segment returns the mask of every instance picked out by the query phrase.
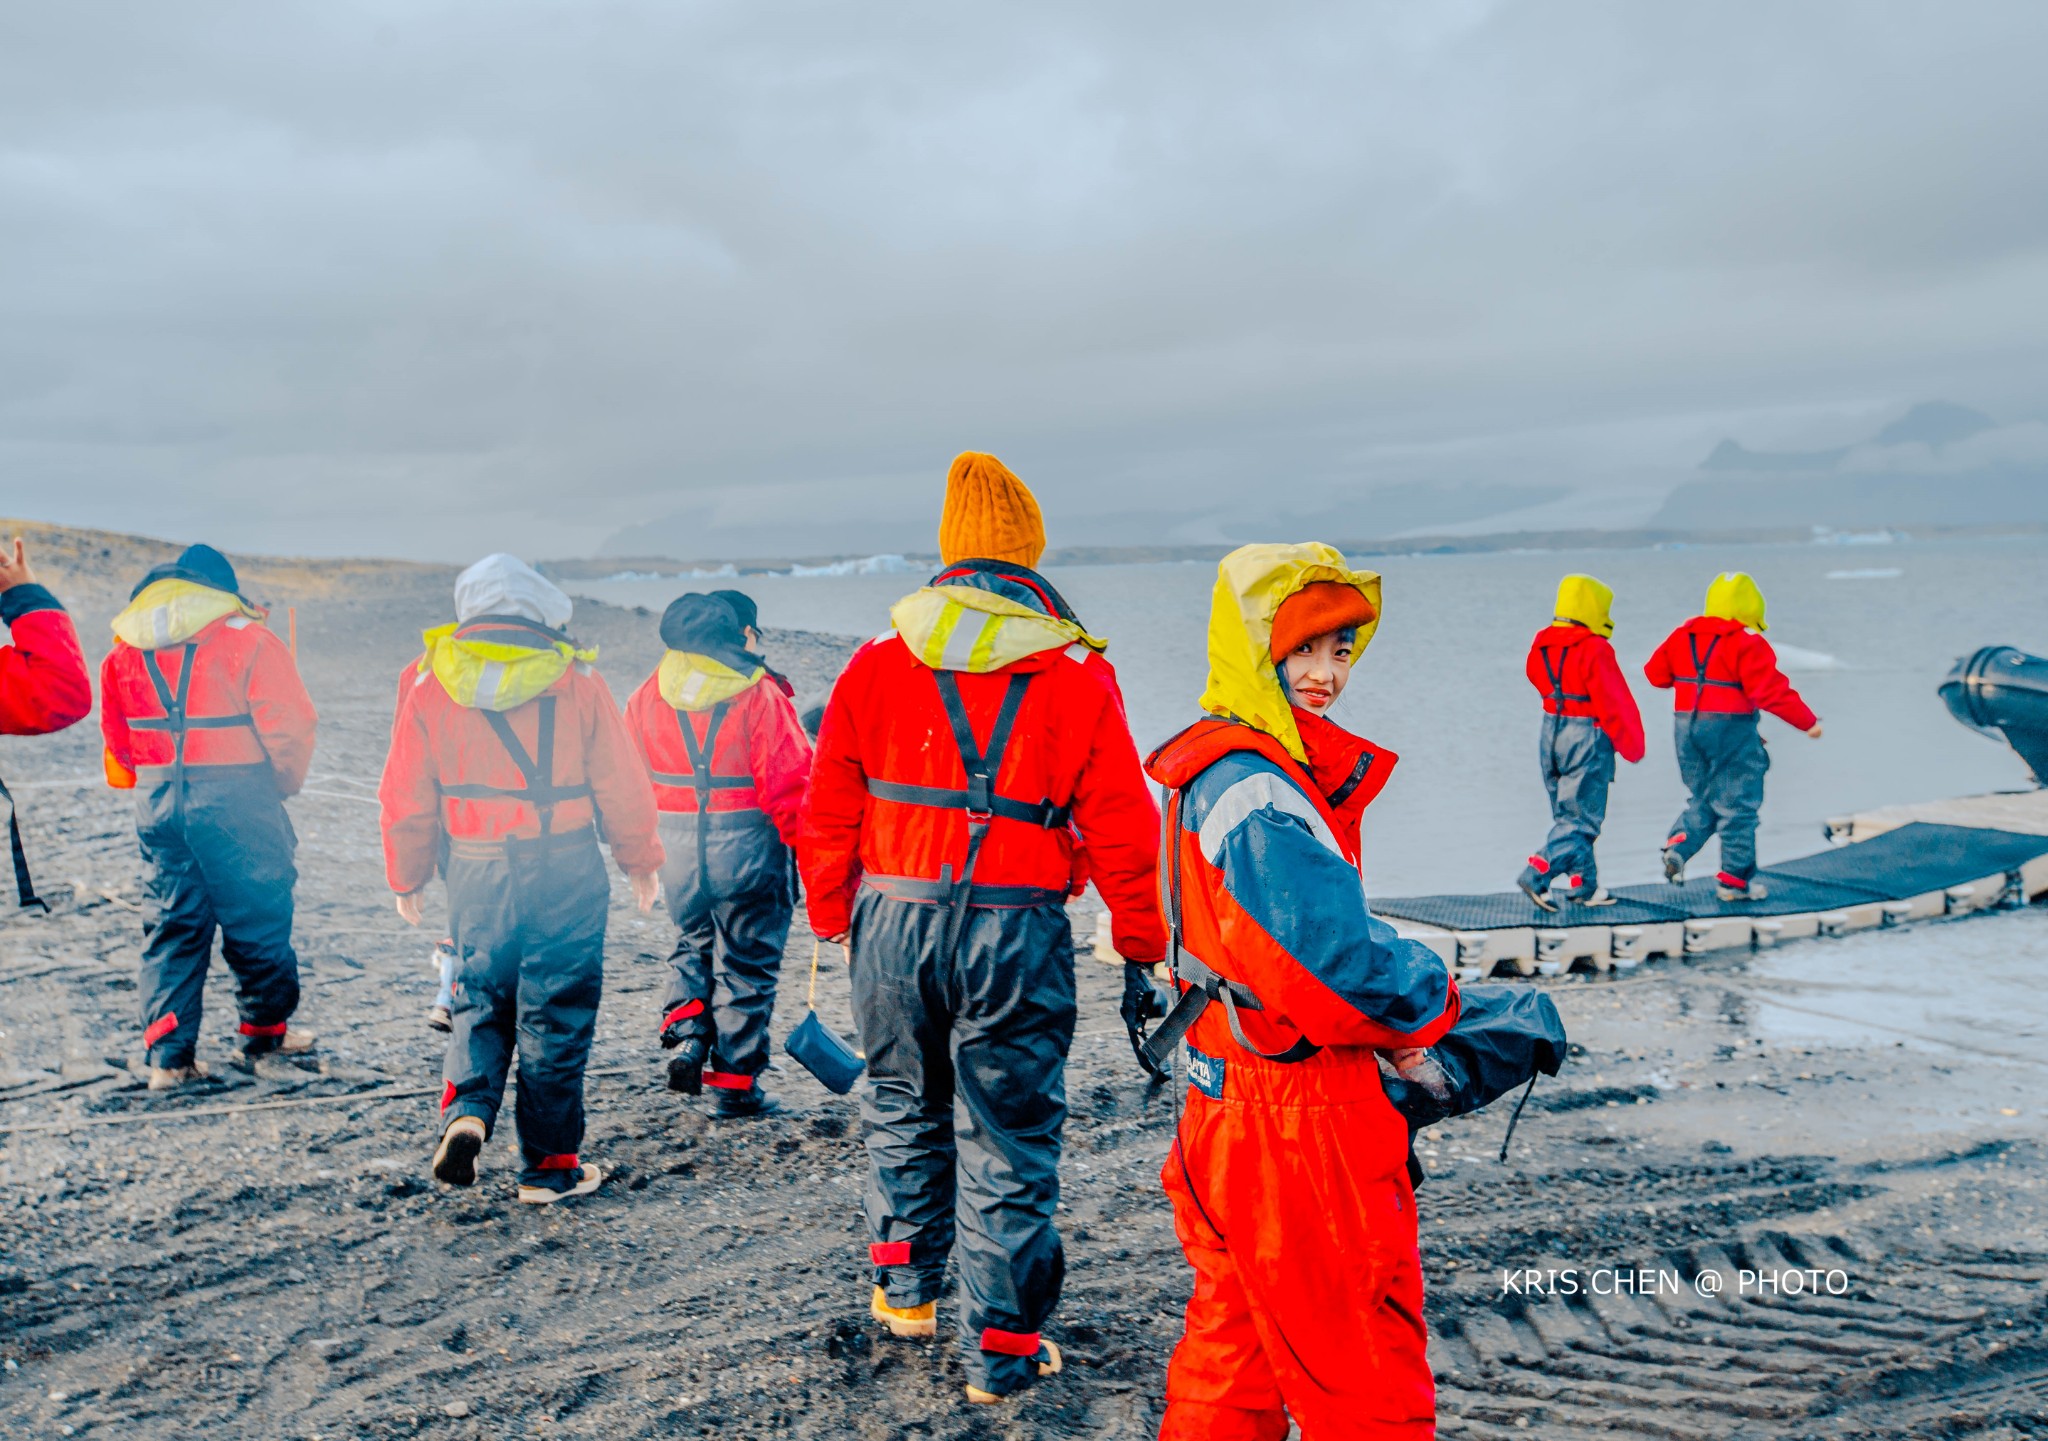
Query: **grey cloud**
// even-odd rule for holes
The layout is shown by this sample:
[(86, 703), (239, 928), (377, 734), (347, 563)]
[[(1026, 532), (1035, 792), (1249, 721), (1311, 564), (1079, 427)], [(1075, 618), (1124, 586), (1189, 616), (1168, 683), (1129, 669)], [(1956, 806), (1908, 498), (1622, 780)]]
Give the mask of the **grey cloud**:
[(1237, 5), (327, 4), (252, 2), (15, 7), (0, 32), (0, 464), (8, 510), (262, 546), (461, 557), (495, 547), (581, 551), (628, 524), (678, 512), (703, 516), (704, 552), (760, 535), (925, 544), (942, 467), (958, 448), (996, 449), (1041, 490), (1063, 540), (1087, 540), (1093, 515), (1121, 531), (1344, 510), (1375, 488), (1549, 486), (1654, 505), (1720, 434), (1843, 430), (1937, 394), (2016, 420), (2037, 412), (2048, 367), (2048, 195), (2039, 148), (2048, 102), (2034, 72), (2048, 23), (2039, 6)]

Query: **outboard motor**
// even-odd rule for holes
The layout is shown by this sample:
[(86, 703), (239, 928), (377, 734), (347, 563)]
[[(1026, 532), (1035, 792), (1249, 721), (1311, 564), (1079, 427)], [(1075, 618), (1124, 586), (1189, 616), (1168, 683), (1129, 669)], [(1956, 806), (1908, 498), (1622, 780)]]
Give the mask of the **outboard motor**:
[(1981, 648), (1958, 662), (1939, 687), (1942, 699), (1953, 716), (1978, 732), (2005, 740), (2030, 767), (2038, 783), (2048, 784), (2048, 660), (2004, 645)]

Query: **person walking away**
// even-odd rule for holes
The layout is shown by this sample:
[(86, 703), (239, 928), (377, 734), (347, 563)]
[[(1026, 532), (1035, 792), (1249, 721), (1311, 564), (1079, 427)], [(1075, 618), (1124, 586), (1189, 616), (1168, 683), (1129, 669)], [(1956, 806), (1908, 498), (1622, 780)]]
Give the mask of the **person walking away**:
[(770, 1060), (769, 1027), (793, 909), (792, 860), (812, 751), (788, 697), (777, 686), (728, 603), (715, 595), (689, 594), (674, 600), (661, 619), (666, 655), (628, 702), (627, 722), (653, 782), (665, 853), (664, 890), (679, 936), (670, 959), (673, 973), (662, 1007), (658, 1039), (671, 1051), (669, 1086), (688, 1095), (707, 1085), (717, 1092), (716, 1115), (730, 1119), (770, 1114), (781, 1109), (758, 1080)]
[(1539, 760), (1553, 822), (1542, 850), (1531, 856), (1516, 883), (1540, 909), (1555, 911), (1557, 898), (1585, 906), (1610, 906), (1614, 899), (1598, 884), (1595, 848), (1604, 820), (1617, 755), (1634, 765), (1644, 757), (1645, 739), (1640, 713), (1611, 646), (1613, 591), (1592, 575), (1574, 574), (1564, 577), (1558, 587), (1552, 624), (1535, 635), (1525, 665), (1526, 674), (1543, 698), (1544, 715), (1539, 733)]
[(893, 630), (858, 650), (835, 685), (823, 720), (798, 850), (812, 930), (823, 939), (849, 942), (854, 1009), (871, 1083), (863, 1090), (874, 1316), (897, 1336), (933, 1335), (946, 1262), (960, 1236), (959, 1331), (970, 1401), (989, 1404), (1060, 1368), (1059, 1350), (1041, 1335), (1059, 1297), (1065, 1261), (1054, 1219), (1065, 1099), (1064, 1066), (1076, 1019), (1072, 932), (1063, 902), (1078, 889), (1077, 847), (1109, 909), (1129, 991), (1165, 952), (1153, 876), (1159, 832), (1103, 641), (1091, 636), (1036, 566), (1045, 542), (1034, 496), (995, 456), (966, 452), (952, 463), (938, 536), (944, 569), (892, 609)]
[(1169, 1362), (1161, 1437), (1176, 1441), (1281, 1441), (1293, 1420), (1305, 1438), (1435, 1436), (1407, 1126), (1382, 1091), (1379, 1053), (1406, 1071), (1457, 1021), (1458, 994), (1439, 958), (1371, 913), (1360, 882), (1360, 813), (1385, 785), (1397, 757), (1342, 729), (1327, 714), (1380, 621), (1381, 577), (1349, 569), (1334, 546), (1303, 544), (1243, 546), (1222, 561), (1212, 602), (1205, 717), (1167, 742), (1147, 760), (1148, 773), (1169, 790), (1162, 872), (1176, 981), (1184, 993), (1168, 1028), (1199, 1005), (1187, 1037), (1188, 1105), (1161, 1174), (1195, 1283), (1183, 1337)]
[(204, 987), (216, 931), (235, 983), (242, 1055), (299, 1055), (313, 1049), (313, 1033), (289, 1027), (301, 996), (293, 930), (296, 836), (283, 802), (304, 784), (315, 747), (317, 715), (288, 648), (264, 623), (266, 612), (243, 597), (233, 565), (211, 546), (195, 545), (145, 575), (112, 625), (116, 641), (101, 670), (101, 722), (108, 784), (136, 791), (138, 827), (152, 905), (140, 976), (143, 1032), (152, 1090), (169, 1090), (207, 1075), (196, 1056)]
[(457, 970), (441, 1101), (442, 1134), (431, 1168), (436, 1179), (456, 1187), (475, 1184), (478, 1156), (495, 1125), (515, 1047), (518, 1059), (519, 1202), (543, 1205), (596, 1190), (605, 1173), (579, 1156), (585, 1129), (583, 1081), (599, 1003), (610, 888), (598, 842), (600, 826), (642, 912), (657, 902), (662, 855), (651, 787), (611, 692), (593, 668), (597, 652), (581, 648), (565, 633), (573, 611), (569, 598), (519, 559), (495, 553), (465, 570), (455, 584), (457, 622), (425, 632), (423, 653), (407, 670), (379, 792), (387, 877), (402, 919), (421, 924), (421, 893), (439, 867), (446, 883)]
[[(0, 649), (0, 735), (47, 735), (75, 724), (92, 710), (91, 682), (75, 627), (60, 601), (35, 579), (22, 538), (15, 536), (10, 551), (0, 547), (0, 623), (8, 628), (10, 642)], [(9, 843), (18, 907), (49, 909), (35, 891), (26, 860), (14, 798), (1, 780), (0, 797), (9, 807)]]
[(1716, 894), (1726, 902), (1761, 901), (1768, 895), (1764, 883), (1756, 879), (1756, 834), (1769, 759), (1759, 727), (1759, 713), (1767, 711), (1816, 740), (1822, 736), (1820, 720), (1779, 670), (1774, 650), (1761, 634), (1766, 628), (1765, 600), (1755, 580), (1744, 572), (1720, 573), (1708, 588), (1703, 613), (1679, 626), (1652, 655), (1644, 670), (1652, 686), (1674, 691), (1674, 735), (1680, 774), (1690, 796), (1686, 807), (1672, 827), (1661, 854), (1665, 875), (1673, 884), (1683, 883), (1686, 864), (1717, 832), (1722, 840)]

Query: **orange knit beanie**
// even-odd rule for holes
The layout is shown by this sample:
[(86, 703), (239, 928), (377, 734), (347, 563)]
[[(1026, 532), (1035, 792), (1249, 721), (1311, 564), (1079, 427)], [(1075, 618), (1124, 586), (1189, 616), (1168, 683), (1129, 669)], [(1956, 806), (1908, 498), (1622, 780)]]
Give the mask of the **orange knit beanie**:
[(1333, 581), (1312, 581), (1288, 597), (1276, 611), (1270, 643), (1270, 656), (1278, 663), (1302, 644), (1324, 634), (1347, 628), (1363, 627), (1377, 618), (1369, 598), (1355, 586)]
[(994, 455), (965, 451), (952, 461), (938, 534), (941, 562), (946, 565), (973, 558), (999, 560), (1030, 568), (1037, 566), (1046, 544), (1040, 509), (1030, 489)]

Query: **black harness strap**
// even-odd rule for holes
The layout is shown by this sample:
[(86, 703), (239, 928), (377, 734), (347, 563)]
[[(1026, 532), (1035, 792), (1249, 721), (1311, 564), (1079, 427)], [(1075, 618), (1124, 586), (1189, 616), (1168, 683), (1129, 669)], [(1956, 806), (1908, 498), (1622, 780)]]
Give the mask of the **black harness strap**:
[[(714, 705), (710, 713), (705, 736), (700, 746), (689, 718), (680, 710), (675, 711), (679, 730), (692, 767), (689, 782), (695, 791), (699, 890), (704, 895), (709, 896), (708, 835), (711, 823), (710, 810), (711, 793), (718, 780), (711, 772), (719, 734), (729, 709), (729, 702), (721, 701)], [(750, 775), (740, 782), (751, 786), (753, 780)]]
[(1568, 694), (1563, 690), (1561, 658), (1554, 660), (1551, 647), (1538, 647), (1538, 653), (1551, 686), (1550, 698), (1559, 708), (1556, 713), (1562, 715), (1564, 702), (1591, 703), (1592, 697), (1588, 694)]
[(553, 808), (563, 800), (594, 795), (589, 783), (563, 786), (553, 783), (553, 759), (555, 728), (555, 696), (545, 695), (539, 698), (537, 758), (528, 754), (505, 713), (486, 709), (481, 712), (520, 772), (526, 784), (516, 788), (467, 783), (440, 787), (443, 797), (466, 799), (513, 798), (536, 806), (542, 838), (549, 836)]
[(1165, 823), (1169, 829), (1167, 899), (1170, 950), (1168, 964), (1176, 980), (1186, 986), (1178, 1002), (1143, 1045), (1145, 1055), (1159, 1071), (1166, 1070), (1171, 1053), (1212, 1001), (1222, 1001), (1232, 1037), (1244, 1050), (1262, 1059), (1287, 1065), (1306, 1060), (1322, 1049), (1302, 1035), (1279, 1053), (1265, 1053), (1250, 1043), (1243, 1031), (1238, 1009), (1264, 1010), (1262, 1003), (1251, 990), (1221, 975), (1185, 947), (1182, 915), (1180, 810), (1185, 792), (1175, 792), (1169, 807), (1165, 807)]
[[(938, 880), (919, 884), (948, 908), (943, 945), (948, 958), (956, 952), (968, 908), (1013, 888), (974, 888), (972, 879), (980, 851), (993, 821), (1000, 818), (1058, 830), (1067, 824), (1071, 808), (1046, 801), (1034, 805), (996, 794), (995, 787), (1006, 749), (1031, 678), (1028, 673), (1011, 674), (985, 749), (977, 740), (953, 673), (935, 669), (933, 673), (968, 782), (964, 790), (867, 780), (867, 793), (879, 799), (937, 809), (965, 811), (968, 825), (968, 845), (958, 874), (949, 863), (941, 866)], [(885, 887), (909, 899), (903, 888)]]
[(1362, 754), (1348, 777), (1329, 798), (1329, 804), (1334, 809), (1342, 806), (1365, 780), (1376, 757), (1369, 749)]
[(1694, 674), (1689, 679), (1695, 690), (1690, 710), (1694, 713), (1699, 712), (1703, 687), (1714, 686), (1742, 691), (1743, 687), (1739, 681), (1711, 679), (1707, 678), (1707, 666), (1724, 635), (1716, 634), (1709, 641), (1704, 655), (1700, 652), (1697, 633), (1688, 633), (1688, 647), (1693, 664)]
[(184, 805), (186, 757), (185, 742), (188, 724), (186, 711), (196, 646), (189, 642), (182, 646), (180, 673), (175, 695), (161, 669), (157, 650), (144, 651), (145, 667), (160, 703), (164, 708), (163, 728), (169, 731), (173, 741), (172, 779), (174, 812), (182, 813)]
[(36, 893), (27, 863), (18, 820), (18, 806), (4, 782), (0, 779), (0, 798), (7, 802), (9, 809), (9, 842), (19, 908), (39, 907), (45, 914), (49, 912), (49, 905)]

